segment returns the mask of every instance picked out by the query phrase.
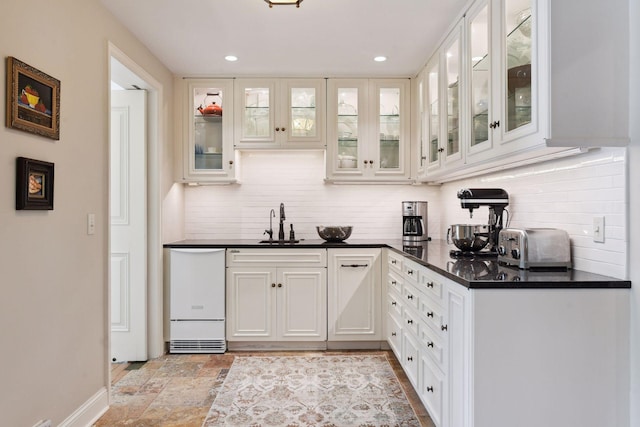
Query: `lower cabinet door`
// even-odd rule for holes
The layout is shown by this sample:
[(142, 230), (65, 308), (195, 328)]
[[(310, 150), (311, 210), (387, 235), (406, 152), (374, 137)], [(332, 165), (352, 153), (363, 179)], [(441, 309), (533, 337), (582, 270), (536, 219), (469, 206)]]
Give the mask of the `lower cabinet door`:
[(417, 389), (420, 397), (434, 423), (438, 427), (443, 426), (442, 421), (444, 390), (444, 374), (434, 365), (427, 355), (423, 355), (420, 359), (420, 387)]
[(388, 334), (387, 341), (389, 345), (399, 361), (402, 361), (402, 328), (400, 324), (393, 315), (387, 315), (387, 332)]
[(276, 278), (276, 268), (227, 268), (227, 341), (248, 341), (271, 340), (276, 336), (276, 321), (273, 308), (276, 304), (276, 294), (274, 289)]
[(326, 341), (327, 333), (326, 300), (327, 289), (326, 282), (326, 268), (278, 268), (278, 279), (276, 287), (278, 316), (278, 338), (284, 341)]

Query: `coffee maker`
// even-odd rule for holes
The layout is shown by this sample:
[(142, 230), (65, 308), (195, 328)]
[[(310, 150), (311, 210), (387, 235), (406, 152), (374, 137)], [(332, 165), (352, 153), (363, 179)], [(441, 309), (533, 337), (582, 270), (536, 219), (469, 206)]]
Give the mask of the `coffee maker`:
[(503, 215), (505, 208), (509, 203), (509, 197), (507, 193), (504, 189), (494, 188), (483, 188), (479, 189), (474, 188), (462, 189), (458, 191), (457, 196), (460, 200), (462, 209), (468, 209), (471, 217), (473, 216), (473, 210), (482, 206), (488, 206), (489, 210), (488, 226), (489, 239), (488, 248), (491, 253), (497, 253), (497, 245), (499, 232), (503, 227)]
[(429, 240), (428, 235), (427, 219), (428, 219), (427, 211), (428, 203), (424, 201), (403, 201), (402, 204), (403, 226), (403, 242), (420, 242)]

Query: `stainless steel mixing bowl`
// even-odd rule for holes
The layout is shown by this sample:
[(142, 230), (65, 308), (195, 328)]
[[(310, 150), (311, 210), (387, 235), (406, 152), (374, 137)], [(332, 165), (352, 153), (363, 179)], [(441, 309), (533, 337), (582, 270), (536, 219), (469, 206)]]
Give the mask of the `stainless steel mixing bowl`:
[(334, 242), (339, 242), (347, 239), (351, 234), (353, 226), (317, 226), (316, 228), (319, 236), (323, 239), (327, 241)]
[(474, 252), (479, 251), (487, 245), (489, 241), (489, 229), (488, 225), (460, 224), (455, 224), (450, 226), (447, 232), (447, 241), (449, 244), (453, 243), (457, 248), (463, 251), (470, 251)]

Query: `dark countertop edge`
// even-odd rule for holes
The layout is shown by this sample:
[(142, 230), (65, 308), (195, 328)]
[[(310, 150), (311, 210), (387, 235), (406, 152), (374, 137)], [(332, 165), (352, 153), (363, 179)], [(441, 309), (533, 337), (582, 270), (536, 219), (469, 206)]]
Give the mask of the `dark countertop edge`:
[(631, 281), (620, 279), (575, 270), (573, 271), (585, 276), (593, 276), (595, 279), (585, 280), (559, 280), (511, 281), (489, 280), (468, 280), (445, 270), (439, 266), (424, 260), (404, 251), (395, 246), (402, 246), (402, 244), (386, 243), (368, 241), (326, 242), (322, 240), (304, 240), (294, 244), (275, 242), (270, 244), (264, 243), (258, 243), (252, 240), (204, 240), (185, 240), (164, 244), (163, 248), (290, 248), (317, 248), (321, 249), (334, 248), (387, 248), (469, 289), (627, 289), (631, 288)]

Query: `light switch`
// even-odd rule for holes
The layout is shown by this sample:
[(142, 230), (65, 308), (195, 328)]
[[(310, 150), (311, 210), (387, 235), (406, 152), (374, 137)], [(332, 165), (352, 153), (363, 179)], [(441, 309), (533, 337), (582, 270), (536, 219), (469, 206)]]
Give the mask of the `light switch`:
[(593, 218), (593, 241), (603, 243), (605, 238), (604, 231), (605, 233), (604, 216), (598, 216)]
[(90, 235), (94, 235), (95, 233), (95, 214), (91, 213), (90, 212), (87, 216), (87, 234)]

